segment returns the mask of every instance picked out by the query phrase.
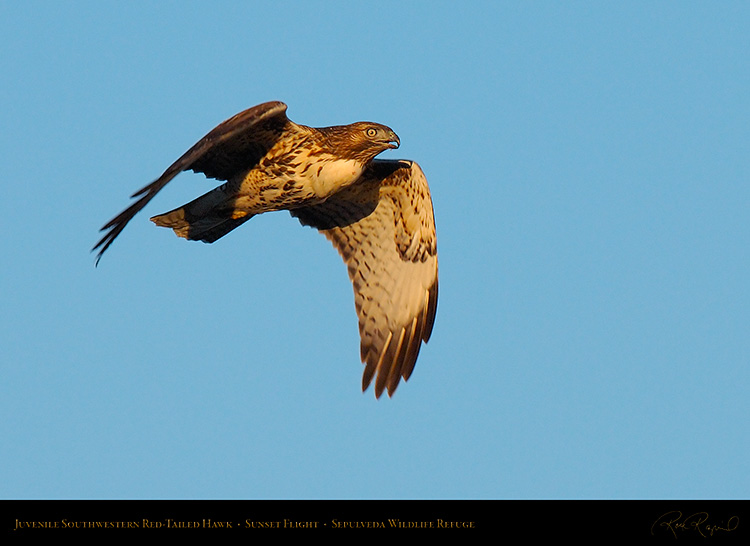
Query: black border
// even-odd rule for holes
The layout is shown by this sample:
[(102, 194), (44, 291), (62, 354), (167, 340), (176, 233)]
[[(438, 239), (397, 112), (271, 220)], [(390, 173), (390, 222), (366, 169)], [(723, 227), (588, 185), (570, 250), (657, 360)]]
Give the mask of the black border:
[(697, 540), (706, 543), (748, 541), (750, 524), (750, 502), (742, 500), (656, 500), (652, 501), (566, 500), (493, 500), (489, 501), (467, 500), (340, 500), (322, 501), (288, 500), (250, 501), (156, 500), (0, 500), (0, 527), (4, 536), (15, 542), (55, 540), (74, 534), (78, 538), (122, 535), (132, 539), (157, 534), (180, 538), (197, 534), (222, 540), (240, 540), (312, 537), (323, 534), (349, 539), (362, 534), (419, 536), (444, 534), (447, 538), (475, 540), (493, 536), (502, 539), (597, 539), (603, 541), (626, 539), (675, 543)]

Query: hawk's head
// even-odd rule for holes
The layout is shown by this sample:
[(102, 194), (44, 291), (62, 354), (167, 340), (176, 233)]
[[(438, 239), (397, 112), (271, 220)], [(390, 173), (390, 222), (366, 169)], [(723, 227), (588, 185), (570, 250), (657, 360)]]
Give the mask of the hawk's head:
[(357, 122), (349, 125), (329, 127), (320, 130), (325, 136), (328, 144), (335, 155), (345, 159), (355, 159), (365, 163), (370, 161), (381, 152), (387, 149), (399, 148), (400, 142), (398, 137), (393, 130), (386, 126), (372, 122)]

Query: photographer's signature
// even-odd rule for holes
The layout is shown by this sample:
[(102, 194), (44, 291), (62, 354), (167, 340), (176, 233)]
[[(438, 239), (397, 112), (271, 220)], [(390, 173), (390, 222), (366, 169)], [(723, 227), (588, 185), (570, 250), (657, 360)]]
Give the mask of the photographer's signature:
[(730, 532), (736, 530), (739, 524), (739, 520), (738, 516), (732, 516), (726, 521), (713, 522), (709, 521), (709, 514), (706, 512), (697, 512), (683, 517), (682, 511), (670, 511), (659, 517), (651, 526), (651, 534), (654, 535), (660, 531), (669, 532), (676, 538), (686, 532), (697, 532), (700, 536), (709, 537), (722, 532)]

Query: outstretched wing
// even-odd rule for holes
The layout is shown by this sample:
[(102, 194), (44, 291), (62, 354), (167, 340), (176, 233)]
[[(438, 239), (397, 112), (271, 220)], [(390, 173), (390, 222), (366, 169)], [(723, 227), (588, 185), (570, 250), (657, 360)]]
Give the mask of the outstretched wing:
[(131, 196), (139, 199), (101, 228), (105, 234), (92, 250), (100, 249), (97, 255), (97, 264), (103, 254), (131, 219), (171, 180), (182, 171), (191, 170), (202, 173), (211, 178), (226, 180), (237, 174), (254, 166), (282, 136), (291, 123), (286, 116), (287, 105), (281, 102), (276, 101), (262, 104), (244, 111), (221, 123), (193, 146), (167, 169), (160, 177)]
[(438, 293), (438, 266), (434, 215), (428, 184), (420, 167), (415, 162), (374, 160), (359, 181), (320, 204), (290, 211), (302, 224), (317, 228), (333, 243), (347, 265), (349, 276), (353, 284), (361, 341), (361, 357), (364, 364), (363, 391), (367, 388), (376, 374), (375, 393), (378, 398), (386, 388), (391, 396), (402, 378), (406, 381), (412, 373), (422, 342), (429, 341), (436, 313)]

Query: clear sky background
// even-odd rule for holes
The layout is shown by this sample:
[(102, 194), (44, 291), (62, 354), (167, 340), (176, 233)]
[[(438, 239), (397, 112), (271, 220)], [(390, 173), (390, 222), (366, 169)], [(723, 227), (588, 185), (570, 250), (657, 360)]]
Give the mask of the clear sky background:
[[(224, 498), (231, 499), (746, 498), (750, 489), (750, 31), (750, 8), (746, 2), (271, 2), (3, 2), (0, 6), (0, 149), (2, 153), (0, 391), (0, 496), (4, 498)], [(362, 392), (357, 323), (346, 269), (326, 239), (282, 212), (258, 217), (214, 245), (187, 242), (147, 221), (211, 189), (215, 183), (193, 173), (180, 175), (130, 224), (95, 269), (92, 248), (102, 224), (129, 204), (130, 194), (149, 182), (220, 121), (267, 100), (284, 100), (291, 120), (318, 127), (371, 119), (396, 130), (403, 146), (380, 157), (416, 159), (430, 180), (438, 228), (440, 298), (433, 339), (424, 347), (412, 378), (390, 398)]]

